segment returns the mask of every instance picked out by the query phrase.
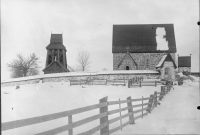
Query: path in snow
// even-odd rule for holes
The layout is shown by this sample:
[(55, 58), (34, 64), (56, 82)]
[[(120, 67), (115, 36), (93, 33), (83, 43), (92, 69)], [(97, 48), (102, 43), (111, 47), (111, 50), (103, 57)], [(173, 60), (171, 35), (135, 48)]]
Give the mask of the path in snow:
[(200, 113), (196, 108), (199, 104), (199, 83), (197, 82), (192, 82), (194, 83), (188, 82), (190, 83), (187, 83), (182, 86), (175, 86), (173, 90), (168, 94), (165, 97), (161, 103), (161, 105), (154, 109), (151, 114), (149, 114), (142, 119), (140, 119), (136, 120), (136, 124), (127, 126), (121, 131), (116, 132), (115, 134), (150, 134), (182, 134), (200, 134)]

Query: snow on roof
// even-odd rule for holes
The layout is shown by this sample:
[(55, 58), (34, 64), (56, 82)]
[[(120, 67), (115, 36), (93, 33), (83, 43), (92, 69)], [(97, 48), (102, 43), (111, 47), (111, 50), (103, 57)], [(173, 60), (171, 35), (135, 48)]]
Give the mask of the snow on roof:
[(161, 66), (167, 56), (168, 55), (164, 55), (160, 61), (157, 65), (156, 68)]
[(60, 77), (74, 76), (78, 76), (93, 75), (99, 75), (114, 74), (139, 74), (154, 73), (158, 73), (157, 71), (149, 70), (127, 70), (121, 71), (123, 70), (119, 70), (117, 71), (108, 71), (92, 72), (66, 72), (62, 73), (46, 74), (38, 75), (25, 77), (17, 78), (15, 78), (7, 80), (1, 81), (2, 83), (7, 82), (11, 82), (18, 81), (27, 80), (40, 79), (45, 78)]

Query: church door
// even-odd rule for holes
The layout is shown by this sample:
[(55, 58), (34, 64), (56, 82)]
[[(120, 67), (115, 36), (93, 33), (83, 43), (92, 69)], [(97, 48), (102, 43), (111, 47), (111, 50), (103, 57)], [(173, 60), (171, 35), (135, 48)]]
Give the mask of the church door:
[(165, 79), (170, 79), (171, 78), (170, 67), (166, 67), (165, 70)]
[(126, 66), (126, 70), (129, 70), (129, 66)]

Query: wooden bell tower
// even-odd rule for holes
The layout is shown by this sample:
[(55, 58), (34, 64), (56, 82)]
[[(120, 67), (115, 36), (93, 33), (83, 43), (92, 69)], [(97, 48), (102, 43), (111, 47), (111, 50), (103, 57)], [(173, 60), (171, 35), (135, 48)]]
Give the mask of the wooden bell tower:
[(69, 72), (68, 68), (67, 70), (67, 66), (66, 51), (67, 51), (64, 45), (63, 46), (63, 41), (62, 34), (51, 34), (50, 44), (46, 47), (47, 51), (46, 61), (45, 68), (43, 70), (44, 74), (57, 73), (65, 72)]

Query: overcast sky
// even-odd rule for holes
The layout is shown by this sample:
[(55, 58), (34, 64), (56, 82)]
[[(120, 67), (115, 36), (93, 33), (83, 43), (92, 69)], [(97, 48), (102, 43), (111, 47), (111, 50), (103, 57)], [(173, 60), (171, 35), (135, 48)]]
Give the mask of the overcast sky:
[(47, 54), (46, 47), (50, 42), (50, 38), (51, 32), (56, 34), (63, 33), (63, 38), (64, 44), (67, 50), (67, 61), (70, 66), (74, 67), (77, 65), (76, 60), (78, 51), (85, 50), (90, 53), (92, 63), (90, 67), (90, 71), (101, 71), (104, 67), (108, 70), (112, 70), (113, 61), (112, 48), (112, 30), (114, 24), (164, 24), (170, 23), (174, 24), (177, 52), (181, 56), (188, 56), (192, 53), (192, 71), (199, 71), (199, 28), (197, 24), (199, 20), (199, 4), (198, 0), (1, 0), (1, 76), (3, 80), (11, 77), (6, 66), (6, 64), (16, 57), (16, 53), (21, 53), (27, 56), (31, 53), (35, 53), (40, 59), (41, 70), (45, 68), (46, 52)]

